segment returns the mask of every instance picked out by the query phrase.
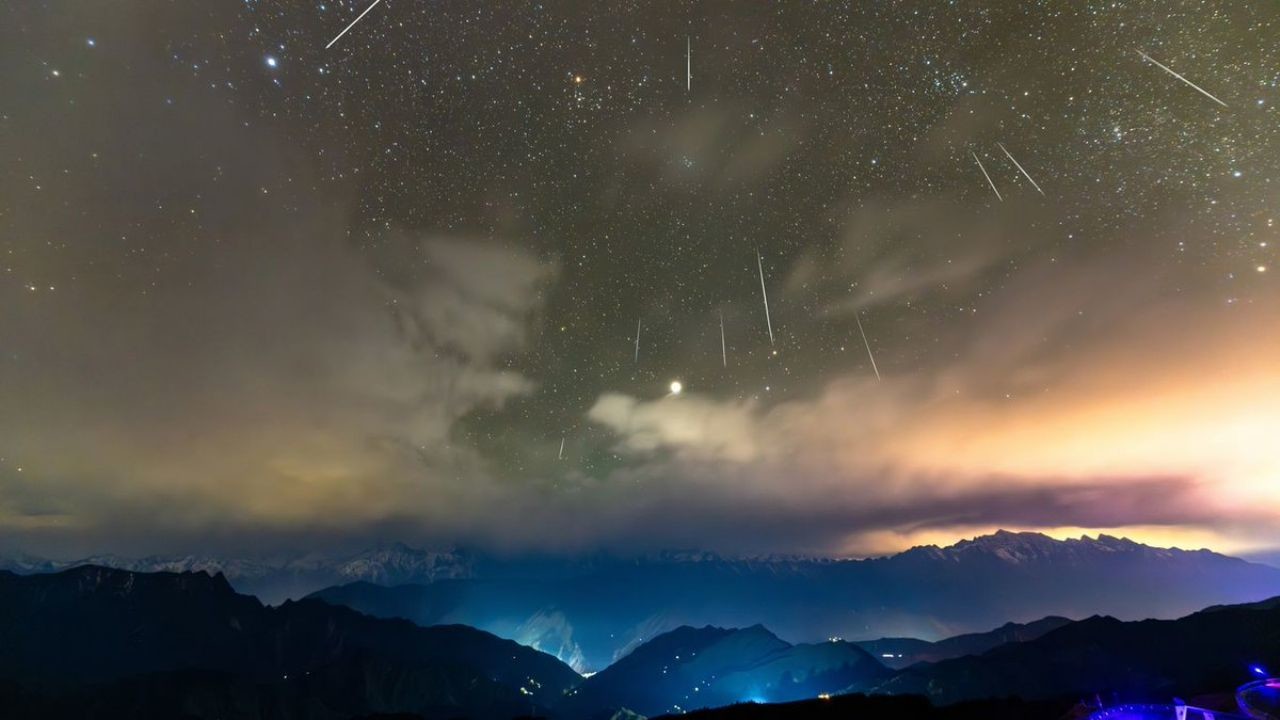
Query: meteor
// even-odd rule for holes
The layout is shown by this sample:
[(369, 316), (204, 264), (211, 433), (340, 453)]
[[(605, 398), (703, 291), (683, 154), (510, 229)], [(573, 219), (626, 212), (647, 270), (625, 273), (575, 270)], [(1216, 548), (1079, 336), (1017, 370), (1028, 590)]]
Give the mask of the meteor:
[(727, 368), (727, 354), (725, 340), (725, 336), (723, 318), (723, 313), (721, 310), (719, 315), (720, 327), (720, 335), (722, 350), (722, 363), (725, 368)]
[(1002, 143), (997, 143), (1000, 148), (1023, 175), (1043, 197), (1045, 193), (1030, 175), (1012, 155)]
[(1143, 50), (1137, 48), (1137, 52), (1146, 60), (1154, 64), (1171, 75), (1215, 102), (1225, 108), (1228, 107), (1227, 104), (1175, 71), (1146, 54)]
[(760, 280), (762, 291), (762, 295), (766, 317), (771, 346), (774, 342), (774, 336), (772, 330), (766, 289), (762, 266), (761, 254), (757, 252), (758, 267), (760, 276)]
[(977, 163), (984, 176), (985, 176), (991, 188), (1001, 202), (1004, 201), (1002, 197), (988, 173), (975, 152), (971, 152), (971, 154)]
[(383, 0), (373, 0), (375, 1), (353, 21), (327, 44), (325, 47), (326, 50), (333, 46), (335, 43), (371, 11), (375, 7)]
[(686, 52), (686, 86), (687, 91), (691, 91), (691, 40), (688, 35), (686, 38), (687, 47)]
[(881, 377), (875, 362), (873, 354), (866, 335), (860, 320), (860, 311), (855, 313), (855, 319), (866, 348), (872, 366), (878, 381), (880, 381)]

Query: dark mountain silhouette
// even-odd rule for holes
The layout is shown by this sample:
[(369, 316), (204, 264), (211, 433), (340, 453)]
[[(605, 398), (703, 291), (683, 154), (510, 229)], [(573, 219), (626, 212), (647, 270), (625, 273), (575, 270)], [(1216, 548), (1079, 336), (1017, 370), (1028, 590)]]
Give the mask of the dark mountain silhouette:
[(1071, 623), (1070, 619), (1052, 616), (1028, 623), (1009, 623), (988, 632), (963, 634), (935, 642), (930, 642), (912, 638), (883, 638), (876, 640), (860, 641), (855, 644), (866, 650), (888, 668), (901, 669), (919, 662), (935, 662), (962, 656), (980, 654), (1006, 643), (1023, 642), (1037, 638), (1050, 631)]
[(759, 702), (783, 702), (851, 688), (871, 687), (887, 678), (891, 673), (858, 646), (840, 641), (801, 646), (786, 643), (761, 626), (738, 629), (680, 627), (643, 644), (613, 665), (589, 678), (568, 695), (560, 710), (566, 717), (589, 717), (625, 710), (647, 716), (751, 700)]
[(700, 710), (677, 716), (685, 720), (869, 720), (1051, 720), (1084, 717), (1070, 701), (1050, 701), (1028, 702), (1013, 698), (962, 703), (936, 708), (925, 698), (918, 696), (889, 697), (850, 694), (830, 698), (775, 704), (744, 703), (713, 709)]
[(905, 668), (875, 690), (880, 693), (925, 695), (938, 704), (985, 698), (1013, 696), (1032, 700), (1114, 693), (1130, 699), (1167, 700), (1175, 695), (1188, 696), (1228, 691), (1247, 680), (1250, 666), (1280, 667), (1280, 604), (1270, 601), (1233, 607), (1218, 607), (1174, 620), (1121, 621), (1110, 617), (1093, 617), (1058, 628), (1034, 640), (1000, 646), (986, 653)]
[[(1015, 639), (985, 652), (934, 663), (920, 663), (903, 670), (845, 669), (857, 679), (841, 691), (822, 690), (820, 685), (774, 683), (794, 691), (787, 697), (742, 689), (770, 687), (766, 678), (777, 676), (769, 662), (741, 661), (750, 671), (725, 671), (726, 658), (790, 652), (804, 646), (787, 646), (761, 627), (737, 630), (683, 628), (659, 637), (581, 685), (566, 703), (608, 711), (624, 708), (651, 715), (662, 702), (672, 702), (669, 713), (721, 706), (719, 710), (691, 713), (712, 720), (740, 718), (872, 717), (965, 718), (973, 717), (1042, 718), (1064, 717), (1071, 708), (1082, 709), (1081, 700), (1171, 702), (1175, 696), (1193, 699), (1193, 704), (1234, 713), (1233, 689), (1251, 677), (1251, 666), (1280, 667), (1280, 597), (1267, 601), (1211, 608), (1176, 620), (1121, 621), (1101, 616), (1075, 622), (1052, 618), (1031, 626), (1030, 632), (1046, 631), (1036, 638), (1017, 640), (1028, 628), (1007, 626), (983, 635), (954, 638), (939, 644), (956, 648), (1008, 635)], [(801, 700), (790, 704), (740, 704), (746, 701)], [(867, 678), (888, 677), (871, 688)], [(725, 681), (749, 676), (748, 684)], [(717, 684), (737, 691), (716, 693)], [(853, 646), (846, 643), (826, 643), (830, 647)]]
[(1233, 603), (1280, 594), (1280, 570), (1201, 550), (1159, 549), (1108, 536), (1059, 541), (1040, 534), (1000, 532), (947, 547), (922, 546), (888, 558), (842, 561), (802, 559), (728, 560), (702, 555), (591, 563), (549, 579), (534, 574), (449, 580), (391, 588), (361, 582), (320, 591), (313, 596), (381, 617), (404, 617), (422, 625), (452, 622), (475, 626), (556, 655), (581, 671), (600, 670), (642, 642), (681, 625), (743, 627), (761, 623), (788, 640), (811, 642), (836, 637), (855, 639), (889, 635), (933, 639), (986, 630), (1010, 621), (1026, 623), (1051, 615), (1078, 617), (1106, 614), (1126, 619), (1179, 616), (1212, 604)]
[(139, 573), (87, 566), (54, 574), (22, 576), (0, 571), (0, 691), (5, 707), (30, 709), (31, 716), (60, 717), (64, 709), (79, 717), (160, 717), (182, 715), (239, 718), (346, 717), (374, 712), (406, 711), (432, 716), (510, 717), (555, 704), (582, 679), (556, 658), (462, 625), (421, 628), (405, 621), (379, 619), (317, 601), (290, 602), (278, 608), (265, 607), (254, 598), (235, 593), (224, 578), (203, 573)]
[[(782, 707), (801, 716), (830, 714), (829, 708), (898, 708), (893, 717), (978, 717), (965, 712), (985, 709), (990, 717), (1055, 717), (1038, 713), (1096, 696), (1152, 701), (1228, 692), (1247, 678), (1249, 666), (1280, 667), (1280, 598), (1234, 606), (1217, 606), (1176, 620), (1127, 622), (1096, 616), (979, 653), (891, 671), (856, 644), (837, 640), (793, 646), (759, 625), (738, 629), (680, 627), (641, 644), (609, 668), (584, 680), (553, 657), (475, 629), (454, 625), (423, 628), (403, 620), (378, 619), (312, 599), (273, 608), (233, 591), (224, 577), (202, 573), (137, 573), (89, 566), (52, 574), (23, 576), (0, 571), (0, 707), (5, 718), (221, 718), (253, 720), (332, 719), (395, 714), (433, 718), (506, 718), (531, 714), (567, 720), (685, 711), (745, 701), (781, 702), (832, 695), (834, 699)], [(1005, 638), (1019, 640), (1062, 621), (1049, 617), (1040, 622), (930, 644), (946, 652), (968, 650)], [(779, 712), (758, 705), (726, 709), (730, 717)], [(838, 695), (862, 692), (905, 697), (847, 699)]]

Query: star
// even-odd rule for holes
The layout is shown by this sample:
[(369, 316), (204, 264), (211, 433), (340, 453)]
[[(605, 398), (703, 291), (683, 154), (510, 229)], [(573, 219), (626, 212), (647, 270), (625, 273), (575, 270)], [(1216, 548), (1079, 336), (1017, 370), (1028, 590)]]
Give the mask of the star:
[[(242, 2), (175, 6), (141, 62), (84, 63), (101, 27), (66, 14), (41, 14), (48, 32), (18, 34), (32, 81), (0, 124), (26, 148), (14, 168), (15, 199), (0, 208), (0, 290), (22, 298), (30, 319), (6, 329), (5, 356), (77, 422), (83, 393), (115, 393), (92, 421), (131, 429), (150, 406), (207, 405), (184, 389), (186, 351), (161, 333), (194, 308), (211, 321), (190, 352), (216, 350), (210, 383), (264, 413), (225, 441), (253, 463), (256, 442), (297, 443), (287, 419), (323, 412), (343, 437), (386, 437), (387, 467), (399, 467), (403, 446), (466, 487), (531, 488), (559, 435), (574, 435), (572, 472), (609, 457), (597, 479), (634, 477), (686, 454), (653, 447), (647, 423), (661, 423), (660, 443), (695, 444), (817, 413), (788, 443), (836, 434), (827, 462), (860, 481), (864, 462), (938, 465), (961, 485), (1009, 461), (973, 451), (952, 459), (942, 449), (969, 431), (960, 418), (1015, 411), (1072, 431), (1087, 401), (1064, 390), (1069, 379), (1141, 374), (1145, 338), (1166, 338), (1157, 319), (1186, 306), (1189, 324), (1223, 319), (1276, 327), (1274, 190), (1280, 173), (1277, 76), (1261, 69), (1276, 11), (1215, 18), (1209, 3), (1178, 4), (1231, 42), (1122, 3), (1104, 13), (1021, 2), (994, 16), (960, 3), (780, 5), (764, 25), (749, 13), (689, 11), (679, 27), (643, 4), (622, 4), (611, 18), (534, 4), (512, 16), (479, 6), (321, 0), (313, 4)], [(147, 301), (128, 304), (129, 337), (156, 344), (102, 360), (102, 372), (160, 376), (144, 387), (98, 388), (62, 363), (48, 334), (83, 347), (124, 347), (107, 332), (118, 309), (82, 302), (144, 290)], [(678, 93), (679, 40), (711, 21), (729, 24), (700, 50), (700, 93)], [(1228, 111), (1134, 53), (1132, 27), (1144, 27), (1155, 57), (1231, 103)], [(898, 431), (927, 427), (939, 440), (882, 444), (865, 429), (884, 410)], [(900, 23), (922, 30), (891, 46), (868, 41), (859, 28)], [(136, 115), (97, 117), (104, 97), (138, 98), (149, 105)], [(678, 423), (707, 407), (726, 427), (684, 436)], [(1058, 466), (1050, 450), (1018, 449), (1020, 472)], [(226, 418), (181, 414), (174, 432), (187, 439)], [(1145, 471), (1147, 460), (1101, 433), (1091, 443)], [(1241, 357), (1263, 357), (1266, 337), (1241, 331), (1237, 337)], [(1211, 382), (1180, 357), (1160, 361), (1189, 384)], [(34, 119), (50, 117), (68, 131), (52, 149)], [(277, 336), (287, 353), (250, 354), (258, 338)], [(0, 423), (24, 428), (20, 403), (6, 403)], [(1110, 284), (1136, 272), (1145, 281), (1113, 298)], [(364, 448), (314, 464), (362, 464)], [(211, 489), (221, 461), (191, 469)], [(1035, 311), (1044, 299), (1061, 305), (1061, 324)], [(153, 462), (139, 431), (130, 464)], [(145, 138), (137, 147), (103, 144), (117, 136)], [(476, 511), (477, 534), (501, 519)], [(1034, 371), (1038, 357), (1054, 358), (1054, 373)], [(687, 457), (724, 459), (719, 445)], [(167, 476), (162, 457), (144, 475)], [(302, 64), (282, 73), (285, 52)], [(323, 494), (306, 507), (334, 507)], [(877, 362), (893, 373), (879, 386)], [(682, 399), (687, 376), (698, 397)], [(1057, 54), (1063, 37), (1080, 47)]]

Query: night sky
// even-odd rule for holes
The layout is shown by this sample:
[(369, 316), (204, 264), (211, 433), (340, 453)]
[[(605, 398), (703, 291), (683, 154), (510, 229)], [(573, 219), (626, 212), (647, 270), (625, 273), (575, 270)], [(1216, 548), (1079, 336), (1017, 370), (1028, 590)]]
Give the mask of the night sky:
[(1280, 227), (1280, 6), (1270, 2), (510, 3), (386, 0), (326, 49), (370, 2), (28, 1), (0, 8), (0, 547), (40, 553), (226, 551), (358, 546), (380, 540), (561, 552), (697, 547), (728, 553), (873, 554), (1007, 527), (1064, 535), (1104, 531), (1150, 542), (1245, 552), (1280, 546)]

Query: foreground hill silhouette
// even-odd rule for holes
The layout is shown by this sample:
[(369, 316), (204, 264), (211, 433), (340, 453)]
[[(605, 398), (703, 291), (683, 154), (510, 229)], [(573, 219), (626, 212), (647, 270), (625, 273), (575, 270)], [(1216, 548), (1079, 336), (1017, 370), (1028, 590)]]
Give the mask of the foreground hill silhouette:
[(1071, 619), (1051, 616), (1028, 623), (1009, 623), (988, 632), (964, 634), (933, 642), (910, 638), (882, 638), (877, 640), (857, 641), (857, 645), (870, 653), (886, 667), (900, 669), (922, 662), (936, 662), (957, 657), (980, 654), (1003, 644), (1033, 640), (1050, 631), (1071, 623)]
[[(1175, 620), (1122, 622), (1113, 618), (1096, 617), (1062, 624), (1031, 640), (1010, 642), (981, 653), (891, 671), (851, 644), (839, 642), (791, 647), (760, 627), (737, 630), (681, 628), (640, 646), (630, 655), (583, 683), (570, 697), (571, 718), (589, 709), (628, 710), (647, 715), (742, 704), (707, 716), (711, 718), (834, 717), (833, 708), (881, 713), (895, 707), (913, 717), (980, 717), (989, 710), (996, 717), (1057, 717), (1040, 713), (1052, 708), (1062, 712), (1085, 699), (1168, 702), (1174, 697), (1216, 696), (1226, 699), (1222, 709), (1232, 709), (1231, 691), (1251, 677), (1251, 666), (1280, 667), (1280, 599), (1207, 610)], [(866, 693), (870, 699), (777, 706), (764, 703)], [(1007, 626), (987, 635), (953, 639), (960, 644), (984, 644), (1012, 629)], [(842, 658), (833, 662), (810, 662), (809, 651), (828, 648)], [(896, 705), (883, 695), (914, 699)], [(789, 660), (775, 665), (767, 659), (783, 657)]]
[(680, 626), (746, 627), (759, 623), (789, 640), (812, 642), (834, 637), (853, 639), (885, 636), (936, 639), (963, 633), (984, 632), (1008, 622), (1032, 622), (1048, 616), (1085, 617), (1100, 613), (1126, 619), (1179, 616), (1215, 604), (1244, 602), (1280, 594), (1280, 570), (1203, 550), (1160, 549), (1109, 536), (1058, 541), (1040, 534), (1001, 532), (946, 547), (922, 546), (890, 557), (858, 561), (808, 560), (727, 560), (705, 555), (683, 555), (644, 560), (597, 562), (548, 577), (537, 573), (449, 580), (390, 588), (368, 583), (354, 583), (317, 592), (313, 596), (381, 617), (404, 617), (424, 626), (451, 621), (483, 629), (554, 654), (583, 672), (602, 669), (645, 640)]
[(824, 694), (868, 688), (888, 678), (892, 673), (858, 646), (843, 641), (791, 646), (760, 626), (740, 629), (681, 627), (645, 643), (610, 667), (587, 679), (568, 696), (561, 709), (568, 717), (589, 717), (624, 709), (648, 716), (753, 700), (759, 702), (785, 702)]
[(918, 696), (889, 697), (851, 694), (831, 698), (772, 704), (743, 703), (714, 709), (706, 709), (664, 717), (691, 720), (890, 720), (1053, 720), (1082, 717), (1086, 714), (1078, 704), (1066, 700), (1029, 702), (1013, 698), (968, 702), (937, 708), (926, 699)]
[(1176, 695), (1187, 697), (1230, 691), (1248, 679), (1251, 666), (1280, 668), (1280, 597), (1269, 601), (1230, 607), (1216, 607), (1174, 620), (1121, 621), (1108, 617), (1094, 617), (1068, 624), (1031, 641), (1003, 645), (985, 653), (906, 668), (875, 689), (879, 693), (924, 695), (938, 705), (983, 698), (1015, 696), (1028, 700), (1115, 694), (1128, 699), (1167, 700)]
[(288, 603), (278, 608), (263, 607), (255, 598), (236, 594), (222, 577), (198, 573), (137, 573), (87, 566), (54, 574), (23, 576), (0, 572), (0, 706), (5, 717), (129, 717), (338, 718), (394, 710), (441, 716), (507, 718), (554, 705), (581, 678), (556, 658), (462, 625), (420, 628), (406, 621), (378, 619), (316, 601)]
[[(651, 715), (755, 700), (777, 702), (832, 694), (832, 699), (795, 705), (742, 705), (724, 710), (728, 717), (828, 717), (833, 706), (875, 717), (1059, 717), (1083, 698), (1167, 701), (1171, 698), (1228, 693), (1248, 677), (1248, 666), (1280, 667), (1280, 598), (1234, 606), (1217, 606), (1175, 620), (1126, 622), (1100, 616), (1066, 624), (1024, 641), (1010, 643), (976, 654), (891, 671), (856, 644), (842, 641), (792, 645), (760, 625), (737, 629), (681, 627), (641, 644), (612, 666), (585, 680), (556, 658), (462, 625), (421, 628), (403, 620), (378, 619), (312, 599), (271, 608), (233, 591), (223, 577), (199, 573), (137, 573), (84, 566), (55, 574), (27, 576), (0, 573), (0, 718), (212, 718), (255, 720), (333, 719), (397, 714), (428, 718), (507, 718), (532, 714), (562, 720), (593, 720), (636, 713)], [(1035, 623), (938, 643), (942, 647), (977, 647), (1000, 637), (1022, 637)]]

